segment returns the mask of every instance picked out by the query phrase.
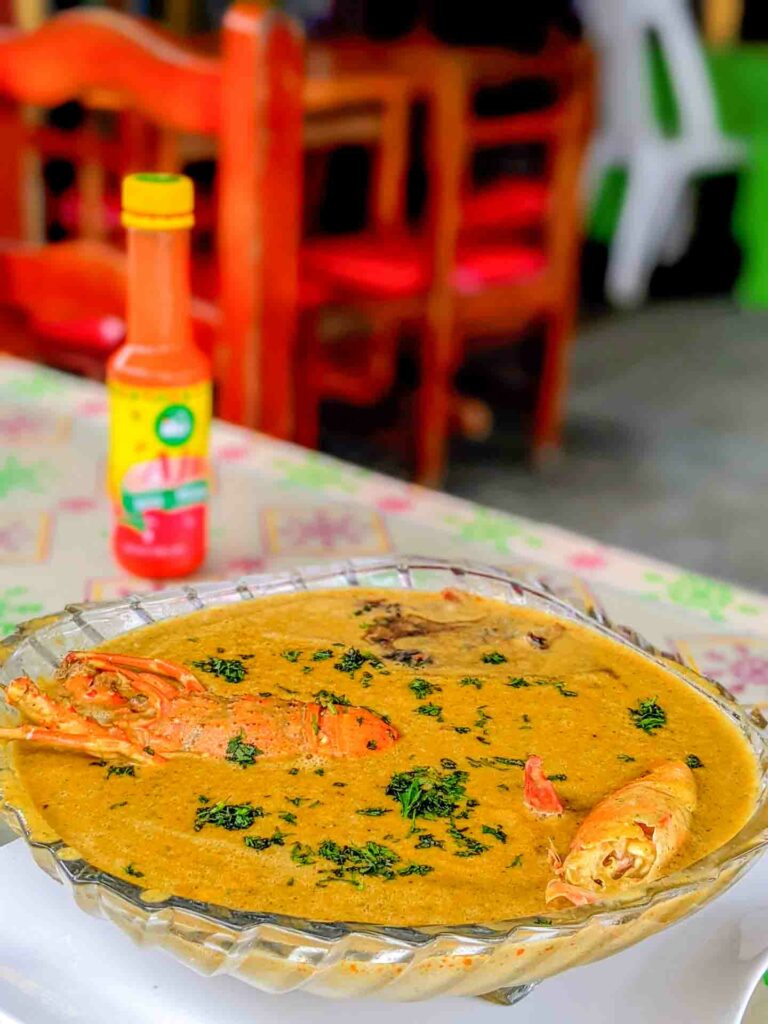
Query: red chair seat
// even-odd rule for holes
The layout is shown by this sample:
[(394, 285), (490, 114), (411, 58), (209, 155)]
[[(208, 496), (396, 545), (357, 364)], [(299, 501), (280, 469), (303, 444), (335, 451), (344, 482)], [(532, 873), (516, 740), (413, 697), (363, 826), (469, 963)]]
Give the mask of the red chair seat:
[[(309, 244), (303, 250), (304, 269), (308, 274), (329, 285), (368, 298), (407, 298), (426, 291), (430, 281), (430, 266), (428, 254), (422, 243), (411, 238), (401, 238), (384, 241), (371, 236), (355, 236), (351, 238), (320, 239)], [(540, 248), (518, 242), (464, 244), (460, 247), (453, 284), (461, 294), (471, 294), (491, 285), (513, 284), (537, 276), (546, 266), (545, 254)]]
[[(193, 296), (211, 302), (218, 302), (219, 296), (219, 278), (218, 267), (215, 260), (196, 257), (192, 260), (191, 278)], [(330, 295), (329, 286), (318, 279), (304, 274), (299, 282), (299, 305), (301, 310), (316, 309), (329, 301)]]
[(501, 180), (467, 196), (463, 201), (462, 226), (468, 230), (503, 228), (525, 228), (540, 224), (546, 215), (550, 192), (546, 182), (539, 179), (525, 178)]

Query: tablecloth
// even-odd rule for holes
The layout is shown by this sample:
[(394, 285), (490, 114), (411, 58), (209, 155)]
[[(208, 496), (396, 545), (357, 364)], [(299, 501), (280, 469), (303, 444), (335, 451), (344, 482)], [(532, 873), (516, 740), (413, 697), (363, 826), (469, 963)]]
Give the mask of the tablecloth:
[[(218, 421), (212, 429), (213, 481), (209, 559), (197, 579), (235, 576), (321, 561), (396, 552), (479, 560), (528, 577), (537, 575), (558, 595), (576, 604), (603, 608), (611, 619), (631, 625), (656, 643), (723, 682), (746, 702), (768, 700), (768, 598), (541, 523), (497, 511), (401, 481)], [(109, 551), (109, 508), (105, 492), (107, 408), (103, 386), (0, 355), (0, 636), (7, 635), (20, 620), (59, 609), (69, 602), (110, 599), (167, 585), (130, 577), (116, 566)]]

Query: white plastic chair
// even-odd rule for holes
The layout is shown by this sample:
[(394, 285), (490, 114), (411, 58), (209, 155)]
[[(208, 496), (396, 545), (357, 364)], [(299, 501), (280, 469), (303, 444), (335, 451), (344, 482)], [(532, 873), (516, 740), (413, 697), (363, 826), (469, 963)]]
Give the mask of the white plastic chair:
[[(718, 125), (714, 97), (699, 37), (687, 0), (581, 0), (579, 7), (585, 28), (598, 56), (600, 118), (588, 165), (589, 197), (594, 198), (608, 170), (619, 166), (627, 169), (627, 187), (617, 227), (611, 243), (605, 287), (607, 300), (617, 307), (634, 307), (644, 300), (652, 272), (659, 263), (674, 263), (687, 248), (693, 228), (693, 181), (696, 177), (730, 171), (745, 162), (746, 148), (740, 141), (725, 137)], [(666, 65), (679, 114), (679, 132), (674, 137), (665, 136), (654, 115), (649, 48), (655, 38)]]

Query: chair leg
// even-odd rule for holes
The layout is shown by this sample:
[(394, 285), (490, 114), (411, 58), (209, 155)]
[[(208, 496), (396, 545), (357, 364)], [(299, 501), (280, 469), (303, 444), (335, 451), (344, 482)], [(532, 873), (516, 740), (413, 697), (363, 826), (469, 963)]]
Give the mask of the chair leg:
[(427, 323), (421, 345), (421, 378), (417, 397), (416, 420), (416, 481), (423, 485), (437, 488), (442, 484), (446, 470), (449, 437), (453, 399), (453, 381), (457, 345), (452, 318), (444, 316)]
[(320, 382), (320, 368), (317, 356), (317, 348), (319, 341), (317, 335), (318, 324), (316, 315), (305, 314), (300, 317), (294, 376), (295, 388), (294, 408), (295, 412), (294, 426), (295, 432), (294, 441), (307, 448), (317, 449), (319, 444)]
[(673, 266), (684, 256), (690, 244), (695, 229), (696, 213), (696, 194), (693, 184), (680, 190), (677, 206), (671, 215), (669, 224), (660, 255), (660, 263), (665, 266)]
[(675, 211), (682, 207), (681, 192), (689, 185), (680, 168), (672, 166), (662, 153), (655, 151), (644, 155), (630, 164), (627, 191), (616, 232), (611, 245), (606, 284), (606, 295), (613, 306), (629, 308), (639, 305), (645, 298), (651, 275), (659, 259)]
[(573, 317), (559, 310), (546, 321), (544, 345), (544, 356), (534, 417), (532, 445), (534, 462), (541, 463), (560, 451), (563, 415), (568, 379), (568, 356), (573, 328)]

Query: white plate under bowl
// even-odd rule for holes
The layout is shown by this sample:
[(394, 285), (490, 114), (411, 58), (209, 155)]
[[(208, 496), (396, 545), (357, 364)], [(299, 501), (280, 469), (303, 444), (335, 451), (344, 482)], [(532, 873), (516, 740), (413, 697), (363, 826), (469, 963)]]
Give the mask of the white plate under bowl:
[(541, 984), (521, 1003), (509, 1009), (470, 999), (438, 999), (395, 1009), (391, 1003), (352, 1001), (342, 1005), (300, 993), (270, 997), (231, 977), (202, 978), (159, 951), (140, 948), (108, 922), (90, 917), (78, 910), (63, 887), (54, 885), (33, 863), (21, 840), (0, 848), (0, 1024), (245, 1024), (339, 1024), (340, 1017), (366, 1024), (391, 1024), (393, 1012), (406, 1024), (491, 1024), (508, 1018), (516, 1024), (706, 1024), (739, 1024), (746, 1002), (768, 964), (768, 857), (764, 857), (731, 889), (693, 917), (609, 959), (569, 971)]

